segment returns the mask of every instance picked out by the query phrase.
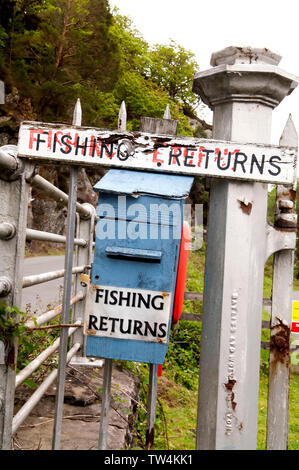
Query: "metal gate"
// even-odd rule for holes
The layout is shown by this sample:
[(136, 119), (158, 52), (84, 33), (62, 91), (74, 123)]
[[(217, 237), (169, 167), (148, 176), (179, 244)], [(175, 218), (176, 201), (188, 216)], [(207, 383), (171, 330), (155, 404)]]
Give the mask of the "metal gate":
[[(254, 449), (256, 444), (258, 388), (263, 276), (264, 263), (274, 252), (274, 267), (271, 328), (267, 449), (287, 449), (290, 335), (293, 261), (296, 238), (295, 187), (291, 184), (278, 186), (275, 228), (266, 225), (267, 185), (261, 182), (211, 178), (208, 236), (199, 393), (197, 449)], [(85, 293), (80, 283), (80, 273), (87, 273), (91, 265), (95, 218), (95, 210), (91, 205), (77, 203), (77, 165), (70, 166), (69, 196), (36, 174), (34, 163), (18, 157), (16, 146), (7, 146), (0, 149), (0, 165), (2, 169), (0, 189), (1, 204), (0, 219), (0, 251), (2, 262), (0, 268), (0, 295), (10, 306), (21, 306), (21, 288), (64, 276), (64, 288), (62, 305), (39, 316), (35, 322), (28, 320), (25, 325), (29, 329), (43, 325), (60, 314), (61, 337), (15, 377), (17, 342), (15, 338), (0, 341), (0, 432), (2, 449), (10, 449), (11, 438), (38, 402), (51, 383), (57, 380), (53, 449), (60, 449), (66, 364), (73, 358), (85, 365), (82, 327)], [(270, 136), (272, 110), (297, 84), (296, 78), (276, 68), (280, 58), (265, 50), (228, 48), (212, 56), (213, 69), (195, 75), (194, 88), (214, 111), (213, 137), (220, 140), (268, 144)], [(58, 235), (26, 229), (29, 186), (37, 187), (56, 200), (68, 205), (66, 237)], [(64, 270), (23, 278), (23, 260), (26, 240), (46, 240), (66, 243), (65, 264)], [(13, 417), (14, 391), (55, 350), (59, 350), (59, 367), (50, 374), (21, 409)], [(105, 360), (104, 384), (99, 444), (100, 449), (106, 449), (112, 362)], [(157, 367), (150, 368), (150, 381), (148, 407), (148, 431), (153, 430), (156, 410)], [(297, 134), (290, 119), (280, 141), (281, 148), (297, 149)], [(77, 101), (72, 126), (81, 126), (81, 107)], [(126, 128), (125, 107), (121, 106), (118, 131), (124, 132)], [(75, 275), (75, 293), (71, 293), (72, 275)], [(239, 158), (239, 171), (244, 171), (244, 159)], [(69, 318), (70, 305), (74, 305), (71, 324)], [(164, 120), (170, 122), (170, 114), (165, 114)], [(278, 160), (272, 160), (273, 173)], [(68, 339), (71, 335), (71, 348), (67, 349)], [(214, 157), (220, 159), (219, 150)], [(256, 164), (260, 174), (262, 167)], [(75, 263), (73, 252), (76, 246)]]

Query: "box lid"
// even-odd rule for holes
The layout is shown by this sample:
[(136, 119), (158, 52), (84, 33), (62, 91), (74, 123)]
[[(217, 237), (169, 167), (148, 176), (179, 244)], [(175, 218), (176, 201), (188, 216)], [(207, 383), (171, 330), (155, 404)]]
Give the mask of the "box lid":
[(99, 182), (94, 186), (94, 190), (98, 192), (106, 192), (136, 196), (136, 197), (143, 194), (152, 195), (176, 199), (188, 197), (194, 178), (189, 176), (175, 175), (171, 174), (146, 172), (127, 170), (111, 169), (103, 176)]

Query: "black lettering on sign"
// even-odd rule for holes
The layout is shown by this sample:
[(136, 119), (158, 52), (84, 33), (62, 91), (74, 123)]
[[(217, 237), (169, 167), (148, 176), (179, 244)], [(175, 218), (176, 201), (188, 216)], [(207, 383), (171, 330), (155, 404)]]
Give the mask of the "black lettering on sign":
[[(195, 167), (195, 164), (193, 163), (194, 155), (195, 151), (196, 153), (196, 148), (186, 148), (184, 154), (184, 166), (191, 167)], [(191, 152), (191, 155), (189, 155), (189, 152)], [(188, 162), (188, 160), (189, 158), (190, 162)]]
[(90, 329), (94, 328), (95, 330), (99, 330), (98, 329), (96, 325), (97, 321), (97, 317), (93, 315), (90, 315), (89, 318), (89, 322), (88, 329)]
[(61, 147), (61, 143), (59, 141), (57, 136), (60, 134), (62, 134), (62, 131), (57, 131), (54, 136), (53, 147), (53, 153), (55, 153), (56, 149), (57, 142)]
[(108, 146), (105, 142), (102, 142), (101, 148), (101, 152), (100, 157), (101, 158), (103, 157), (103, 153), (105, 152), (107, 157), (110, 158), (112, 158), (113, 154), (113, 143), (110, 144), (110, 150)]
[(142, 322), (138, 320), (134, 320), (134, 328), (132, 333), (134, 334), (138, 334), (137, 333), (142, 336), (143, 336), (143, 333), (141, 329), (143, 325), (142, 326)]
[(110, 317), (109, 320), (110, 320), (112, 324), (111, 325), (111, 332), (115, 332), (115, 325), (117, 321), (118, 323), (119, 319), (117, 318)]
[(159, 338), (163, 338), (166, 337), (167, 334), (166, 329), (166, 325), (165, 323), (161, 323), (160, 325), (159, 323), (159, 329), (161, 333), (159, 334), (158, 335)]
[(214, 150), (212, 150), (202, 149), (202, 153), (205, 153), (206, 155), (205, 169), (207, 169), (209, 164), (209, 157), (210, 153), (214, 153)]
[[(169, 161), (168, 163), (169, 165), (173, 164), (177, 164), (179, 167), (180, 165), (179, 157), (180, 157), (182, 153), (182, 149), (178, 147), (175, 147), (170, 149), (169, 157)], [(178, 153), (173, 153), (176, 152)]]
[(130, 319), (122, 319), (114, 317), (100, 316), (99, 318), (94, 315), (89, 315), (88, 330), (93, 330), (107, 332), (110, 334), (115, 333), (118, 335), (136, 335), (148, 337), (159, 338), (165, 338), (167, 335), (167, 324), (147, 321), (134, 320)]
[(276, 168), (276, 171), (274, 171), (268, 170), (269, 174), (273, 175), (271, 176), (276, 176), (280, 174), (281, 170), (280, 166), (272, 162), (278, 161), (276, 162), (281, 161), (281, 158), (278, 156), (271, 156), (269, 160), (269, 164), (275, 168)]
[(70, 153), (72, 149), (72, 145), (70, 141), (70, 136), (68, 135), (63, 135), (61, 138), (61, 143), (67, 147), (64, 149), (62, 147), (61, 152), (64, 154), (68, 154)]
[(131, 333), (131, 329), (132, 321), (130, 318), (128, 321), (127, 329), (126, 331), (123, 327), (124, 321), (124, 319), (120, 319), (120, 332), (124, 334), (129, 334)]
[[(110, 296), (112, 300), (112, 302), (110, 299), (109, 304), (112, 305), (116, 305), (118, 301), (117, 296), (118, 292), (114, 290), (110, 292)], [(108, 303), (107, 300), (109, 292), (107, 289), (105, 292), (105, 302), (103, 303), (107, 304)]]
[(228, 155), (226, 164), (222, 165), (221, 162), (221, 151), (219, 151), (217, 158), (217, 167), (221, 170), (226, 170), (230, 167), (231, 157), (231, 152), (228, 152)]
[(138, 306), (140, 309), (142, 303), (146, 309), (149, 309), (150, 307), (150, 294), (147, 295), (147, 299), (144, 298), (142, 294), (138, 293)]
[(104, 296), (102, 295), (104, 290), (102, 289), (96, 289), (96, 297), (95, 302), (97, 303), (99, 302), (99, 298), (101, 298)]
[(80, 143), (80, 139), (78, 135), (75, 141), (75, 155), (79, 155), (78, 154), (79, 149), (82, 149), (81, 155), (86, 156), (87, 147), (88, 141), (88, 137), (85, 138), (83, 144)]
[(126, 305), (126, 306), (130, 306), (130, 299), (131, 293), (129, 292), (127, 292), (127, 295), (123, 295), (125, 294), (121, 291), (119, 293), (119, 301), (118, 305), (122, 306), (123, 305), (123, 301), (125, 301)]
[(95, 295), (95, 303), (99, 303), (100, 299), (103, 299), (103, 303), (107, 305), (116, 305), (129, 307), (150, 309), (151, 307), (156, 310), (164, 310), (164, 299), (162, 295), (157, 295), (147, 294), (145, 295), (139, 292), (128, 292), (113, 290), (98, 288)]
[(236, 171), (237, 167), (237, 165), (240, 165), (242, 167), (243, 173), (246, 173), (245, 164), (246, 160), (247, 162), (247, 158), (246, 154), (245, 154), (241, 152), (237, 152), (235, 155), (235, 160), (233, 168), (233, 171)]
[[(40, 143), (46, 143), (46, 140), (41, 139), (41, 135), (39, 132), (37, 135), (36, 149), (38, 152)], [(44, 132), (44, 134), (48, 134), (48, 132)]]
[[(164, 304), (163, 300), (164, 300), (162, 295), (158, 295), (153, 297), (151, 303), (152, 307), (156, 310), (163, 310), (164, 306)], [(155, 304), (157, 303), (155, 303), (157, 299), (162, 299), (162, 303), (161, 301), (158, 305)]]
[(149, 333), (154, 337), (158, 336), (157, 335), (157, 322), (155, 322), (153, 328), (152, 325), (147, 321), (145, 321), (144, 324), (145, 325), (144, 336), (148, 336), (148, 332)]
[(117, 149), (117, 158), (121, 161), (125, 161), (129, 158), (129, 154), (127, 146), (125, 142), (120, 142)]
[(256, 154), (252, 154), (250, 170), (250, 174), (251, 172), (252, 174), (254, 165), (256, 165), (257, 168), (261, 175), (262, 173), (263, 175), (265, 159), (265, 155), (262, 156), (262, 163), (261, 161), (260, 163), (255, 155)]
[(101, 316), (100, 319), (100, 324), (98, 330), (103, 331), (108, 331), (107, 323), (108, 317)]

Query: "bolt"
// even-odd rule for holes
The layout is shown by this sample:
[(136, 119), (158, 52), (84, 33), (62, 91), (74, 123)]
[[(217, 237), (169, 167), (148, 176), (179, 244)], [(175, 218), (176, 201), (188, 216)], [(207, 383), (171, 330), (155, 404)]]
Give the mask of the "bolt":
[(10, 280), (7, 277), (3, 276), (1, 277), (0, 278), (0, 297), (4, 297), (8, 295), (11, 292), (12, 288), (12, 284)]
[(13, 224), (4, 222), (0, 224), (0, 239), (7, 240), (13, 238), (16, 232), (16, 229), (14, 225)]

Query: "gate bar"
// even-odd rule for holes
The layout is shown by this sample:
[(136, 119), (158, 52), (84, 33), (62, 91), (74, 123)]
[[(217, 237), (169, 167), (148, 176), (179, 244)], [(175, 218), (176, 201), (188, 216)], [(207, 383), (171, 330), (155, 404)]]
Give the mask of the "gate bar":
[[(50, 373), (40, 386), (33, 394), (29, 399), (13, 418), (12, 429), (12, 434), (15, 434), (19, 427), (24, 421), (30, 413), (40, 400), (46, 391), (54, 381), (56, 379), (58, 372), (57, 368)], [(70, 362), (71, 359), (76, 353), (80, 347), (79, 343), (73, 346), (68, 353), (66, 359), (66, 363)]]
[[(27, 276), (23, 278), (23, 286), (21, 287), (25, 288), (38, 284), (42, 283), (55, 279), (59, 278), (64, 277), (66, 271), (63, 269), (64, 270), (59, 270), (50, 272)], [(82, 273), (86, 267), (87, 266), (79, 266), (72, 268), (72, 274)]]
[[(48, 322), (60, 314), (62, 310), (62, 304), (59, 305), (53, 309), (46, 312), (38, 316), (35, 320), (29, 319), (24, 325), (28, 328), (33, 328), (37, 326), (38, 327)], [(78, 294), (70, 299), (70, 305), (72, 305), (83, 299), (85, 295), (81, 290)]]
[[(63, 304), (61, 319), (63, 323), (68, 323), (69, 317), (72, 282), (72, 269), (73, 259), (74, 239), (76, 216), (77, 185), (78, 181), (78, 167), (71, 166), (70, 170), (69, 185), (68, 211), (67, 222), (67, 240), (65, 258), (65, 275), (64, 279)], [(55, 406), (55, 415), (53, 439), (52, 446), (53, 450), (59, 450), (61, 441), (61, 433), (63, 410), (64, 395), (66, 368), (68, 333), (68, 328), (61, 328), (61, 340), (59, 348), (59, 363), (57, 379), (57, 390)], [(73, 120), (73, 125), (81, 125), (81, 109), (80, 100), (78, 99), (74, 109)]]
[[(33, 186), (43, 191), (47, 195), (58, 202), (68, 204), (69, 196), (65, 193), (52, 184), (44, 178), (39, 175), (36, 175), (28, 182)], [(90, 214), (89, 210), (80, 203), (76, 202), (76, 211), (83, 217), (89, 218)]]
[(149, 389), (147, 407), (147, 417), (146, 440), (146, 449), (151, 450), (154, 444), (154, 429), (156, 418), (156, 407), (157, 395), (158, 373), (158, 364), (150, 364), (149, 369)]
[[(52, 345), (44, 350), (33, 360), (23, 369), (17, 374), (16, 378), (16, 382), (15, 386), (16, 388), (24, 382), (27, 378), (31, 376), (34, 371), (39, 368), (44, 361), (54, 353), (58, 349), (60, 342), (60, 338), (57, 338)], [(81, 326), (81, 322), (77, 322), (78, 327), (73, 327), (69, 329), (68, 334), (70, 336), (76, 331), (79, 326)]]
[[(292, 321), (293, 268), (294, 264), (294, 249), (277, 251), (274, 255), (273, 270), (272, 297), (271, 332), (270, 341), (269, 370), (267, 421), (267, 436), (266, 443), (267, 450), (287, 450), (288, 446), (289, 411), (290, 359), (290, 336)], [(296, 197), (292, 187), (277, 186), (276, 204), (277, 210), (275, 218), (275, 224), (280, 232), (293, 230), (296, 234)], [(296, 148), (298, 144), (298, 136), (291, 116), (290, 115), (280, 139), (280, 146), (291, 145)], [(291, 216), (293, 220), (293, 229), (289, 227)], [(290, 208), (281, 210), (281, 206), (286, 206)]]
[[(66, 243), (66, 236), (61, 235), (54, 233), (36, 230), (27, 228), (26, 231), (26, 240), (34, 240), (51, 242), (60, 243)], [(74, 238), (74, 244), (80, 246), (84, 247), (87, 245), (87, 241), (83, 239)], [(1, 231), (1, 226), (0, 229)]]

